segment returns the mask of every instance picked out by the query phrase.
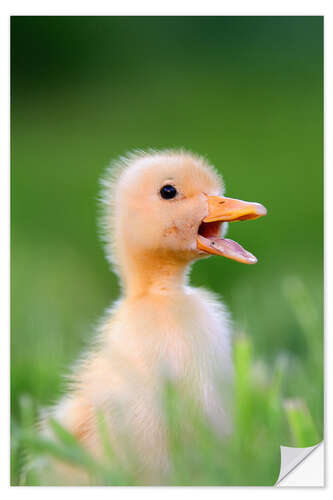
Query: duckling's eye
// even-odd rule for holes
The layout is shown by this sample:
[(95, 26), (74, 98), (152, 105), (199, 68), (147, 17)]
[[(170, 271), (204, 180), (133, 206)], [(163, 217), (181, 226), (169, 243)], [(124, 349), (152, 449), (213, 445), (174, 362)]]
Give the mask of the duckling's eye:
[(163, 186), (160, 191), (161, 197), (164, 199), (170, 199), (174, 198), (177, 194), (177, 191), (175, 187), (171, 185), (168, 184), (168, 185)]

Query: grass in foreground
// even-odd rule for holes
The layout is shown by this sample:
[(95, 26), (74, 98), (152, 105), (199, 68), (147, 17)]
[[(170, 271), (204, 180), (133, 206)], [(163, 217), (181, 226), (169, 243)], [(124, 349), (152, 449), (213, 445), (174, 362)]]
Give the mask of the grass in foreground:
[[(321, 440), (322, 417), (314, 419), (304, 398), (285, 398), (285, 389), (288, 385), (288, 379), (292, 378), (297, 387), (297, 379), (305, 375), (289, 356), (280, 356), (270, 368), (255, 357), (252, 343), (247, 335), (237, 334), (234, 343), (235, 385), (234, 416), (234, 431), (231, 437), (225, 441), (221, 440), (203, 417), (192, 411), (191, 401), (187, 400), (173, 383), (166, 381), (163, 401), (168, 431), (168, 440), (171, 462), (170, 472), (162, 483), (168, 485), (273, 485), (278, 478), (280, 466), (280, 445), (302, 447), (312, 446)], [(98, 415), (101, 440), (104, 444), (105, 456), (104, 461), (97, 461), (85, 451), (79, 442), (56, 422), (51, 423), (56, 438), (55, 442), (40, 437), (34, 430), (35, 407), (31, 399), (24, 397), (21, 401), (21, 423), (13, 422), (12, 454), (13, 474), (13, 484), (40, 485), (43, 481), (36, 470), (30, 470), (22, 479), (22, 456), (38, 461), (51, 456), (81, 468), (87, 472), (93, 485), (142, 485), (142, 480), (136, 469), (137, 457), (133, 456), (133, 466), (125, 468), (118, 463), (108, 440), (102, 415)], [(317, 388), (317, 405), (322, 406), (322, 336), (318, 328), (316, 311), (302, 282), (297, 279), (289, 279), (283, 283), (284, 293), (301, 324), (307, 344), (308, 359), (304, 362), (307, 378), (311, 377)], [(186, 417), (186, 433), (183, 426)], [(315, 403), (310, 396), (310, 405)]]

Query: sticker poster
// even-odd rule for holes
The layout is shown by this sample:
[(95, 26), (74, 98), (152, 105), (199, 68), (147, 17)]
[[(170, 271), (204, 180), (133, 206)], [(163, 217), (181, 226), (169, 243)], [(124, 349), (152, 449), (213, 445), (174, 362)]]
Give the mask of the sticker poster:
[[(323, 16), (21, 16), (11, 16), (11, 486), (323, 486), (324, 425), (323, 334)], [(312, 460), (308, 473), (291, 478)]]

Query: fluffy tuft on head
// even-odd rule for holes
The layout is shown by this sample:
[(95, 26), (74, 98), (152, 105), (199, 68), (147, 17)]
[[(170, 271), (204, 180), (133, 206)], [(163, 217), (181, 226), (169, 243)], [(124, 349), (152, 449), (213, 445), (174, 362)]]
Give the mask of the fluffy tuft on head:
[[(120, 158), (109, 166), (102, 180), (100, 228), (106, 251), (107, 258), (120, 276), (124, 260), (131, 255), (136, 258), (140, 255), (158, 251), (162, 255), (170, 255), (190, 261), (198, 257), (195, 244), (195, 239), (200, 222), (207, 213), (207, 206), (204, 195), (216, 195), (223, 194), (224, 186), (221, 178), (216, 171), (204, 158), (183, 150), (168, 150), (158, 151), (150, 150), (146, 151), (136, 151)], [(177, 191), (177, 196), (171, 200), (162, 200), (160, 190), (165, 185), (173, 185)]]

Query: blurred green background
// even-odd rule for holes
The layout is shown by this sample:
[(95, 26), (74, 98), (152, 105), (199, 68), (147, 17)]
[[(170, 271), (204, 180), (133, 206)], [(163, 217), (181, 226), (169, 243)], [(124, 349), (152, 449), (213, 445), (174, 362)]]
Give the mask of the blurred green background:
[[(109, 270), (97, 233), (96, 220), (99, 179), (110, 160), (132, 149), (183, 147), (207, 156), (224, 176), (228, 196), (263, 203), (269, 211), (266, 219), (229, 225), (229, 236), (242, 244), (259, 258), (257, 266), (247, 266), (222, 258), (214, 257), (195, 264), (191, 280), (194, 285), (208, 287), (221, 295), (231, 311), (237, 331), (245, 332), (251, 340), (255, 357), (269, 365), (281, 355), (289, 359), (283, 390), (283, 396), (304, 398), (321, 436), (323, 413), (322, 374), (323, 249), (323, 17), (36, 17), (11, 17), (11, 315), (11, 375), (12, 417), (19, 421), (19, 400), (22, 394), (30, 394), (38, 404), (47, 404), (55, 400), (61, 391), (63, 374), (92, 336), (95, 325), (102, 313), (119, 294), (117, 279)], [(301, 325), (311, 307), (317, 327), (307, 336)], [(307, 296), (304, 302), (294, 291), (300, 288)]]

